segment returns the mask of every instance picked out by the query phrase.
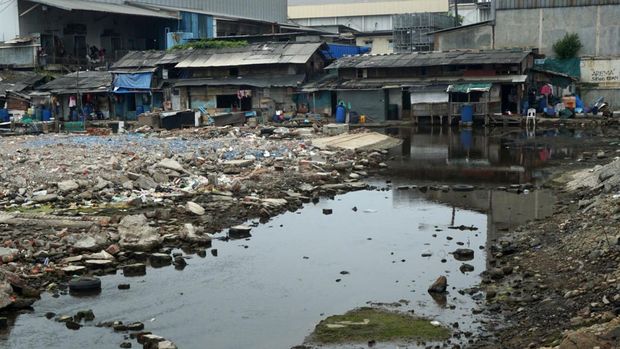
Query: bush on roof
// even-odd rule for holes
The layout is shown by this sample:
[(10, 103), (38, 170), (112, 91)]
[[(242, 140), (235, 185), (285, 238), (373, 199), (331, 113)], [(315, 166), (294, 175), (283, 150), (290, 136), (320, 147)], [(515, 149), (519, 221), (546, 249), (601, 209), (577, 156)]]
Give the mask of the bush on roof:
[(175, 45), (171, 50), (195, 49), (226, 48), (230, 48), (243, 47), (248, 45), (248, 42), (244, 40), (227, 40), (205, 39), (200, 39), (202, 40), (190, 41), (184, 44)]
[(577, 33), (573, 33), (571, 34), (567, 33), (563, 38), (558, 41), (553, 45), (553, 49), (557, 57), (561, 59), (566, 59), (576, 57), (579, 52), (583, 46)]

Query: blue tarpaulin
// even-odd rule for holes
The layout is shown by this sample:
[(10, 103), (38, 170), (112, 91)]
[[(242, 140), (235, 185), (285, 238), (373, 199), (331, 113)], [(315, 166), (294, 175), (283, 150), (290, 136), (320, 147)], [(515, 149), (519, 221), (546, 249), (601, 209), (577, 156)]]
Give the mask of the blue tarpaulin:
[(119, 73), (115, 74), (113, 85), (114, 85), (114, 90), (127, 89), (150, 90), (151, 86), (152, 77), (153, 73), (147, 72), (149, 73)]
[(367, 47), (359, 46), (336, 44), (328, 44), (328, 50), (322, 53), (329, 59), (337, 59), (341, 58), (345, 56), (352, 56), (369, 53), (371, 48)]

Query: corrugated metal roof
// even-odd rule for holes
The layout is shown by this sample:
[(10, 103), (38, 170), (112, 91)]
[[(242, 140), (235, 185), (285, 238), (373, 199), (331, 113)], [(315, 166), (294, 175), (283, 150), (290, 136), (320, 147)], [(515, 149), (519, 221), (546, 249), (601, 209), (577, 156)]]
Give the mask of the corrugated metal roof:
[(302, 43), (274, 42), (270, 43), (253, 44), (244, 47), (217, 49), (196, 50), (191, 53), (187, 58), (176, 65), (177, 68), (199, 68), (269, 64), (304, 64), (309, 61), (313, 54), (319, 50), (324, 44), (319, 42), (315, 43)]
[(620, 0), (496, 0), (496, 10), (522, 9), (545, 8), (560, 7), (596, 6), (599, 5), (615, 5), (620, 4)]
[(155, 17), (174, 19), (179, 19), (178, 11), (173, 12), (169, 11), (164, 11), (153, 9), (149, 9), (144, 7), (132, 6), (128, 4), (121, 4), (103, 3), (94, 1), (78, 0), (28, 0), (32, 2), (54, 7), (69, 11), (77, 10), (103, 12), (110, 13), (131, 15)]
[(81, 71), (62, 76), (39, 87), (37, 90), (48, 91), (55, 93), (74, 93), (78, 90), (82, 92), (105, 92), (109, 91), (112, 83), (112, 73), (105, 71)]
[(437, 52), (421, 52), (385, 55), (367, 55), (344, 57), (338, 60), (325, 69), (355, 68), (359, 69), (370, 68), (396, 68), (459, 65), (500, 64), (520, 64), (532, 51), (495, 50), (497, 51), (459, 51)]
[(265, 88), (270, 87), (296, 87), (304, 83), (305, 77), (304, 73), (299, 75), (267, 76), (249, 76), (233, 78), (209, 79), (182, 79), (175, 83), (176, 87), (203, 86), (249, 86)]
[(287, 19), (287, 0), (95, 0), (99, 2), (110, 3), (119, 3), (130, 2), (139, 5), (153, 7), (171, 8), (171, 9), (190, 12), (205, 13), (218, 17), (231, 18), (242, 18), (265, 21), (272, 23), (277, 22), (284, 23)]
[(125, 69), (132, 69), (153, 68), (159, 65), (176, 64), (187, 57), (192, 51), (178, 50), (173, 51), (130, 51), (112, 66), (112, 69), (116, 70)]
[(476, 77), (447, 76), (430, 79), (420, 78), (402, 78), (364, 79), (342, 80), (329, 79), (319, 82), (311, 82), (303, 86), (302, 91), (309, 92), (320, 90), (331, 90), (377, 89), (392, 88), (411, 87), (432, 86), (436, 85), (473, 82), (504, 83), (522, 83), (526, 81), (528, 75), (502, 75), (500, 76)]

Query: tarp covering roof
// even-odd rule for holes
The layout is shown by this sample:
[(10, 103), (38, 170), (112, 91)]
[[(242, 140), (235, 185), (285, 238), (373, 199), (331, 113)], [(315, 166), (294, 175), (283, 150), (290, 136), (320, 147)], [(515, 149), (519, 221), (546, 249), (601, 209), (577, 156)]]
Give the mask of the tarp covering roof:
[(122, 73), (118, 74), (114, 74), (114, 78), (113, 85), (114, 89), (122, 88), (127, 89), (133, 89), (150, 90), (152, 81), (153, 74), (149, 72), (145, 73), (130, 73), (126, 74)]
[(105, 71), (82, 71), (68, 74), (57, 78), (37, 88), (37, 90), (49, 91), (53, 93), (62, 94), (68, 94), (75, 93), (78, 91), (82, 93), (89, 93), (108, 92), (112, 83), (112, 73)]
[(206, 78), (202, 79), (181, 79), (174, 85), (178, 87), (219, 86), (250, 86), (263, 88), (274, 87), (296, 87), (302, 84), (305, 79), (305, 74), (299, 75), (269, 76), (252, 77), (250, 76), (213, 79)]
[(453, 93), (468, 93), (476, 91), (479, 92), (487, 92), (492, 88), (492, 83), (486, 83), (474, 82), (472, 83), (466, 83), (456, 84), (448, 86), (447, 91)]
[(533, 69), (531, 70), (552, 75), (554, 85), (558, 85), (564, 87), (568, 86), (571, 82), (579, 80), (581, 76), (581, 60), (577, 58), (560, 59), (554, 58), (547, 58), (539, 60), (535, 60)]
[(325, 69), (332, 69), (355, 68), (359, 69), (368, 68), (395, 68), (458, 65), (502, 64), (521, 64), (531, 53), (531, 51), (513, 50), (494, 50), (490, 51), (459, 51), (437, 52), (420, 52), (384, 55), (367, 55), (344, 57), (331, 64)]
[(123, 4), (104, 3), (95, 1), (77, 0), (28, 0), (28, 1), (54, 7), (64, 10), (70, 11), (77, 10), (103, 12), (108, 13), (132, 15), (175, 19), (179, 18), (178, 12), (164, 11), (138, 6), (133, 6), (127, 3)]
[(328, 50), (323, 51), (325, 56), (331, 59), (338, 59), (343, 57), (361, 54), (365, 54), (370, 52), (370, 47), (357, 46), (351, 45), (333, 44), (329, 43), (331, 44), (327, 44)]
[(305, 64), (320, 48), (325, 47), (323, 43), (319, 42), (306, 43), (292, 42), (271, 42), (265, 43), (252, 44), (242, 47), (214, 49), (202, 49), (192, 51), (188, 57), (176, 65), (176, 68), (202, 68), (253, 65), (276, 64)]

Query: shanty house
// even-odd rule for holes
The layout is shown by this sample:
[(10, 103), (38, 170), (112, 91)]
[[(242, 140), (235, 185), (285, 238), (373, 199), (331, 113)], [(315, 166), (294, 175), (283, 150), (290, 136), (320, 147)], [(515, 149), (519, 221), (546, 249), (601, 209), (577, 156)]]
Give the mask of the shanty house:
[(112, 82), (112, 73), (105, 71), (79, 71), (59, 77), (37, 88), (38, 92), (47, 92), (51, 95), (52, 103), (52, 115), (59, 121), (80, 121), (85, 117), (89, 119), (109, 119), (114, 112), (110, 99), (109, 93)]
[(181, 108), (205, 110), (212, 115), (220, 112), (251, 111), (262, 112), (268, 119), (278, 110), (293, 112), (297, 110), (296, 94), (300, 86), (309, 79), (322, 73), (327, 63), (326, 55), (322, 51), (327, 49), (324, 43), (316, 42), (311, 43), (297, 42), (268, 42), (233, 48), (195, 50), (175, 66), (186, 78), (179, 79), (174, 86), (180, 89), (180, 100)]
[(351, 106), (351, 110), (366, 115), (368, 121), (378, 121), (435, 116), (448, 117), (459, 115), (462, 105), (469, 102), (473, 107), (475, 116), (483, 116), (510, 111), (516, 113), (520, 112), (520, 101), (524, 97), (528, 71), (534, 64), (532, 51), (513, 50), (474, 51), (424, 52), (384, 55), (368, 55), (344, 57), (325, 68), (337, 72), (338, 79), (322, 87), (337, 90), (337, 99)]
[(177, 49), (172, 51), (133, 51), (128, 53), (112, 66), (113, 82), (112, 90), (115, 106), (115, 115), (124, 120), (130, 120), (134, 119), (143, 112), (147, 112), (155, 109), (166, 110), (180, 110), (180, 95), (178, 89), (173, 89), (173, 84), (182, 76), (180, 70), (174, 67), (191, 52)]

